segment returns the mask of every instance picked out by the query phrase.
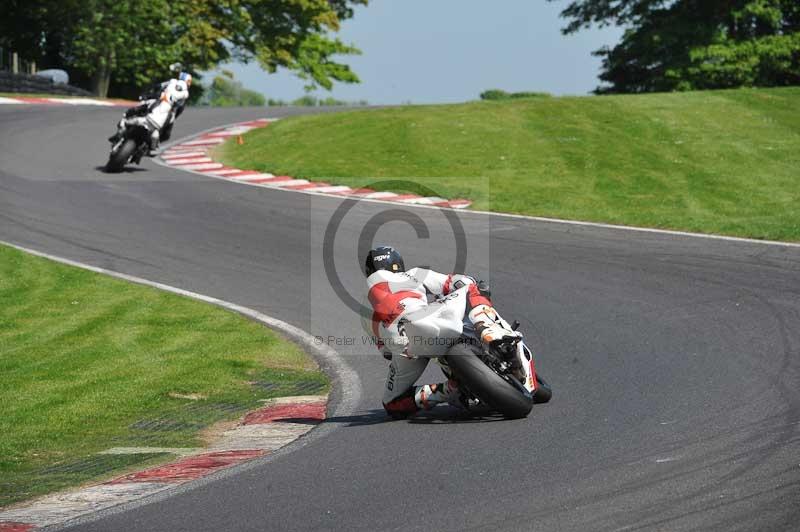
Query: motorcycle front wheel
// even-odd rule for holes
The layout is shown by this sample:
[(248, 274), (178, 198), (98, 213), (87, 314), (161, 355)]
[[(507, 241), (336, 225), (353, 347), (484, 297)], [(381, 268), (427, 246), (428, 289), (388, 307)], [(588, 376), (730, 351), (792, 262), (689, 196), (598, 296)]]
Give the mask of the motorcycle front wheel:
[(137, 146), (136, 140), (131, 139), (125, 139), (124, 141), (117, 150), (110, 153), (108, 161), (105, 168), (107, 172), (113, 172), (111, 173), (121, 172), (129, 159), (134, 152)]
[(497, 374), (479, 358), (469, 345), (458, 344), (451, 348), (445, 358), (448, 365), (461, 385), (468, 390), (484, 403), (509, 418), (522, 418), (527, 416), (531, 411), (534, 401), (529, 392), (520, 384), (516, 385)]

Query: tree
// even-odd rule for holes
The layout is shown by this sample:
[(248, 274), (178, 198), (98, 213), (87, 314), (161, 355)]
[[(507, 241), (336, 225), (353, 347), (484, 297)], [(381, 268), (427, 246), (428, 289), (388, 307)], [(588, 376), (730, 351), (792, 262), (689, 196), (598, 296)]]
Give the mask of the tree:
[(172, 21), (162, 14), (169, 11), (172, 3), (167, 0), (138, 0), (130, 2), (114, 0), (89, 0), (84, 3), (91, 11), (79, 26), (75, 28), (74, 39), (67, 50), (73, 66), (81, 70), (91, 78), (91, 90), (99, 96), (107, 96), (112, 74), (119, 78), (126, 78), (142, 85), (152, 81), (163, 67), (174, 61), (177, 52), (172, 33)]
[(537, 92), (529, 91), (510, 93), (504, 90), (498, 89), (490, 89), (485, 91), (484, 91), (479, 95), (481, 100), (488, 101), (501, 101), (517, 99), (544, 98), (549, 98), (553, 96), (550, 93), (544, 92)]
[(612, 48), (606, 47), (593, 53), (603, 58), (601, 80), (607, 83), (596, 92), (643, 92), (723, 88), (746, 86), (771, 86), (800, 84), (800, 3), (796, 0), (581, 0), (572, 2), (560, 13), (569, 21), (562, 33), (569, 34), (594, 25), (602, 26), (615, 25), (627, 27), (621, 42)]
[(74, 28), (80, 11), (80, 0), (47, 1), (33, 0), (3, 0), (3, 6), (0, 10), (0, 47), (15, 51), (28, 60), (36, 60), (38, 64), (44, 67), (63, 67), (62, 51), (72, 35), (70, 28)]
[(312, 107), (317, 106), (318, 102), (316, 97), (310, 94), (306, 94), (292, 101), (291, 105), (295, 106), (308, 107)]
[(110, 86), (144, 85), (165, 76), (169, 63), (180, 61), (193, 71), (208, 70), (227, 60), (257, 61), (270, 73), (281, 67), (289, 69), (308, 81), (310, 87), (320, 86), (329, 89), (334, 81), (357, 82), (358, 78), (349, 67), (334, 60), (334, 56), (358, 53), (357, 49), (330, 36), (340, 28), (341, 21), (353, 16), (353, 6), (368, 4), (366, 0), (5, 0), (9, 5), (0, 18), (0, 45), (24, 51), (27, 58), (47, 67), (65, 68), (76, 72), (78, 79), (85, 79), (97, 95), (105, 96)]
[(203, 102), (211, 106), (219, 107), (242, 106), (262, 106), (266, 105), (266, 98), (261, 94), (257, 92), (243, 88), (242, 84), (234, 79), (234, 74), (224, 69), (221, 74), (215, 77), (205, 97)]

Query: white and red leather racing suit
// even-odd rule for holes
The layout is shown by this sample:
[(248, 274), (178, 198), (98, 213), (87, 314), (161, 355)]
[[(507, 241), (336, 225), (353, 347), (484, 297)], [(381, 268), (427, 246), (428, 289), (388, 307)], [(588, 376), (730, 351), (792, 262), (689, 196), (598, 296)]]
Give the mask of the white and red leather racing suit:
[(373, 312), (370, 323), (365, 323), (377, 339), (379, 348), (387, 359), (391, 359), (383, 397), (383, 405), (387, 412), (394, 416), (413, 414), (420, 409), (429, 409), (440, 403), (453, 403), (458, 401), (460, 393), (456, 382), (451, 379), (446, 382), (414, 386), (431, 359), (415, 356), (401, 325), (400, 319), (429, 305), (429, 297), (446, 296), (459, 289), (465, 289), (467, 294), (467, 315), (485, 342), (510, 334), (515, 334), (493, 309), (491, 301), (480, 292), (474, 278), (460, 274), (444, 274), (427, 269), (414, 268), (404, 272), (376, 271), (367, 278), (369, 290), (368, 296)]
[[(161, 130), (174, 119), (175, 111), (185, 105), (189, 95), (189, 90), (186, 82), (178, 79), (172, 79), (162, 84), (162, 89), (158, 99), (146, 100), (138, 106), (129, 110), (117, 126), (120, 133), (126, 126), (143, 125), (151, 131), (150, 147), (155, 150), (159, 143)], [(140, 114), (139, 110), (145, 110), (146, 116), (132, 116)]]

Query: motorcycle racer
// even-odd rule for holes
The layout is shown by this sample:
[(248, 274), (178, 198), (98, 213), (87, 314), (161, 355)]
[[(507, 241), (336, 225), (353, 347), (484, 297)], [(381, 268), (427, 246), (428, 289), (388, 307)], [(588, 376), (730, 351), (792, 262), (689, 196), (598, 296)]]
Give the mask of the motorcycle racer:
[(392, 417), (401, 418), (446, 402), (457, 406), (463, 403), (457, 382), (451, 378), (446, 382), (413, 386), (426, 368), (430, 359), (416, 356), (405, 331), (409, 315), (429, 306), (428, 297), (441, 298), (462, 290), (466, 292), (466, 315), (483, 343), (487, 344), (521, 337), (493, 308), (487, 286), (464, 274), (445, 274), (422, 268), (413, 268), (407, 271), (401, 256), (393, 247), (381, 246), (370, 251), (366, 256), (365, 269), (369, 291), (368, 298), (374, 314), (366, 325), (378, 341), (378, 348), (390, 362), (383, 399), (383, 406)]
[(191, 74), (182, 71), (177, 79), (171, 79), (162, 83), (160, 87), (160, 92), (152, 95), (137, 106), (127, 109), (123, 119), (119, 122), (117, 132), (109, 138), (110, 142), (114, 143), (120, 140), (127, 126), (143, 125), (150, 131), (149, 156), (156, 156), (160, 140), (169, 138), (175, 118), (181, 114), (187, 101), (192, 80)]

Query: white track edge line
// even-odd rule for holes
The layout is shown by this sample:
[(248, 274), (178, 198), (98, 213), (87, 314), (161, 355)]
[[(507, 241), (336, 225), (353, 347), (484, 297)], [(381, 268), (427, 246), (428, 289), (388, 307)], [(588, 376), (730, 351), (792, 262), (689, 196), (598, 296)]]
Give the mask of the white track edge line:
[[(466, 214), (486, 215), (492, 217), (505, 218), (556, 224), (605, 229), (619, 231), (627, 231), (660, 235), (695, 238), (740, 243), (765, 245), (800, 249), (800, 242), (785, 242), (770, 240), (761, 240), (751, 238), (699, 233), (675, 230), (660, 229), (637, 226), (618, 225), (599, 222), (594, 222), (505, 213), (457, 208), (459, 212)], [(390, 200), (385, 200), (352, 196), (338, 196), (310, 191), (283, 189), (279, 187), (264, 187), (257, 184), (223, 178), (189, 170), (181, 169), (188, 172), (242, 185), (256, 186), (289, 192), (315, 195), (332, 198), (342, 198), (381, 204), (399, 204)], [(232, 127), (241, 122), (237, 122), (208, 129), (175, 141), (170, 145), (177, 145), (218, 129)], [(428, 205), (403, 203), (406, 207), (438, 210), (443, 207)], [(154, 157), (155, 163), (168, 168), (176, 168)], [(271, 121), (279, 119), (267, 119)]]
[(360, 396), (361, 390), (360, 381), (357, 375), (342, 358), (338, 352), (326, 345), (318, 346), (315, 337), (300, 328), (278, 319), (249, 308), (230, 302), (172, 286), (138, 277), (102, 268), (28, 248), (6, 241), (0, 240), (0, 244), (8, 246), (21, 251), (67, 265), (99, 273), (138, 284), (155, 288), (200, 301), (215, 305), (251, 318), (278, 330), (304, 346), (320, 355), (322, 360), (330, 362), (340, 378), (348, 383), (348, 388), (353, 387), (354, 392), (342, 400), (340, 406), (352, 410)]
[[(362, 394), (361, 382), (357, 374), (336, 350), (324, 344), (318, 345), (313, 336), (300, 328), (252, 309), (237, 304), (146, 279), (99, 267), (32, 249), (8, 241), (0, 240), (0, 244), (39, 257), (137, 284), (154, 288), (217, 306), (250, 318), (282, 333), (300, 345), (313, 356), (322, 369), (330, 371), (334, 386), (328, 400), (330, 408), (328, 414), (349, 415), (354, 413)], [(43, 527), (48, 530), (60, 529), (81, 522), (88, 522), (136, 506), (169, 497), (237, 472), (255, 462), (262, 462), (284, 454), (294, 449), (285, 448), (261, 458), (256, 458), (211, 474), (205, 477), (169, 488), (147, 496), (129, 501), (120, 501), (120, 504), (58, 523)], [(331, 396), (338, 398), (332, 405)]]

